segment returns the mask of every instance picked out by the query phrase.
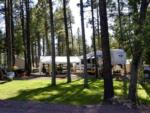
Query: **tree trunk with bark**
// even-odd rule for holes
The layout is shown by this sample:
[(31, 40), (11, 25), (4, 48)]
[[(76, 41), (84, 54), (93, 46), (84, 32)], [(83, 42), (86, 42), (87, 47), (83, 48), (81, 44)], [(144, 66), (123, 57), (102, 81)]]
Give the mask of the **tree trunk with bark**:
[(66, 7), (67, 3), (66, 5), (66, 0), (63, 0), (63, 9), (64, 13), (63, 11), (64, 15), (64, 19), (65, 29), (66, 43), (66, 47), (67, 59), (67, 83), (71, 82), (71, 73), (70, 70), (71, 72), (70, 67), (70, 55), (69, 42), (68, 30), (67, 19)]
[(41, 47), (40, 40), (41, 42), (40, 33), (38, 31), (37, 35), (37, 39), (38, 51), (38, 63), (40, 61), (41, 51)]
[(43, 44), (42, 43), (43, 46), (42, 50), (43, 48), (43, 56), (45, 56), (45, 45), (46, 41), (45, 43), (45, 37), (42, 38), (42, 42)]
[(52, 53), (52, 80), (51, 85), (54, 86), (56, 85), (56, 70), (55, 57), (55, 45), (54, 32), (54, 27), (53, 14), (53, 5), (52, 0), (49, 0), (50, 14), (50, 20), (51, 34), (51, 42), (52, 48), (51, 46), (52, 51), (51, 49)]
[(101, 44), (100, 31), (100, 26), (99, 22), (100, 24), (99, 13), (99, 7), (97, 7), (97, 33), (98, 37), (97, 35), (98, 41), (98, 50), (102, 49), (101, 48)]
[(72, 21), (71, 14), (69, 14), (70, 27), (71, 37), (72, 50), (71, 55), (74, 55), (74, 40), (72, 28)]
[(14, 30), (14, 23), (13, 18), (14, 20), (13, 15), (13, 0), (10, 0), (10, 4), (11, 16), (11, 27), (12, 41), (12, 58), (13, 62), (12, 60), (13, 66), (15, 63), (15, 43)]
[(80, 29), (78, 27), (77, 31), (78, 37), (78, 50), (79, 48), (78, 52), (79, 50), (78, 54), (80, 56), (81, 55), (81, 51), (80, 38)]
[(109, 43), (108, 25), (107, 17), (106, 4), (106, 0), (100, 0), (99, 4), (100, 12), (100, 17), (101, 33), (101, 40), (102, 46), (103, 62), (103, 70), (104, 86), (104, 101), (109, 101), (113, 98), (114, 94), (113, 82), (112, 78), (111, 65), (110, 48)]
[(81, 13), (80, 11), (81, 17), (81, 25), (82, 35), (83, 49), (83, 53), (84, 67), (84, 87), (87, 88), (88, 86), (88, 80), (87, 67), (87, 63), (86, 50), (86, 44), (85, 33), (84, 22), (84, 18), (83, 5), (83, 0), (80, 0), (80, 9)]
[(92, 18), (92, 22), (93, 36), (93, 47), (94, 51), (95, 63), (95, 68), (96, 72), (95, 75), (96, 73), (96, 78), (98, 78), (98, 61), (96, 51), (96, 42), (95, 37), (96, 39), (95, 28), (95, 24), (94, 13), (94, 9), (93, 0), (91, 0), (91, 8)]
[(7, 52), (7, 62), (8, 70), (11, 70), (13, 65), (13, 46), (12, 41), (13, 43), (12, 38), (12, 9), (11, 11), (12, 7), (11, 9), (12, 5), (12, 2), (9, 0), (5, 0), (5, 18), (6, 32), (6, 40), (5, 44), (7, 49), (6, 48)]
[(48, 35), (48, 23), (46, 19), (46, 16), (45, 19), (45, 34), (46, 42), (46, 46), (47, 54), (45, 55), (50, 56), (51, 54), (50, 41)]
[(26, 52), (27, 56), (27, 70), (28, 74), (30, 74), (32, 69), (31, 62), (31, 47), (30, 34), (30, 7), (29, 3), (30, 5), (29, 0), (27, 0), (25, 1), (26, 11), (26, 42), (27, 46), (26, 44), (27, 54)]
[[(139, 66), (142, 56), (143, 51), (142, 40), (141, 42), (138, 38), (138, 40), (135, 40), (134, 44), (133, 53), (133, 58), (131, 68), (131, 76), (129, 88), (129, 100), (130, 98), (132, 102), (136, 104), (137, 104), (137, 82), (138, 74)], [(144, 29), (143, 27), (145, 20), (148, 6), (150, 2), (150, 1), (144, 0), (142, 0), (140, 10), (140, 15), (137, 23), (138, 25), (137, 31), (136, 29), (135, 31), (135, 35), (139, 38), (141, 38), (137, 36), (144, 36), (144, 34), (142, 33), (144, 33), (143, 29)]]
[(26, 44), (27, 46), (26, 41), (26, 37), (25, 24), (24, 11), (24, 5), (23, 0), (20, 0), (20, 10), (21, 8), (20, 15), (21, 20), (22, 34), (22, 39), (23, 37), (22, 41), (23, 39), (24, 50), (24, 54), (25, 64), (24, 62), (25, 66), (24, 64), (25, 70), (27, 70), (27, 53)]
[(31, 47), (31, 53), (32, 63), (32, 67), (36, 66), (35, 65), (35, 51), (34, 50), (35, 44), (36, 43), (32, 42)]

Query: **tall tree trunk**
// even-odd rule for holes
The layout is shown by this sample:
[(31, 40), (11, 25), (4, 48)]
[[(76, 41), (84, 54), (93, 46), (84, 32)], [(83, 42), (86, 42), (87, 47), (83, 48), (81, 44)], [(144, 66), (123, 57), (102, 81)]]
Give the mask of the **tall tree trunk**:
[[(136, 105), (137, 101), (137, 84), (138, 72), (139, 66), (142, 56), (143, 51), (142, 42), (138, 39), (139, 40), (135, 40), (134, 45), (133, 53), (133, 57), (131, 69), (131, 76), (129, 88), (129, 99), (131, 99), (133, 103), (135, 103)], [(144, 28), (143, 27), (145, 20), (148, 6), (150, 1), (144, 0), (142, 0), (140, 10), (140, 16), (137, 23), (138, 25), (138, 27), (136, 31), (135, 32), (137, 37), (140, 36), (142, 36), (144, 32), (143, 31)]]
[(99, 16), (99, 7), (97, 7), (97, 33), (98, 37), (97, 35), (98, 41), (98, 50), (102, 49), (101, 48), (101, 42), (100, 39), (101, 41), (100, 34), (100, 26), (99, 22), (100, 24), (99, 19), (100, 21)]
[(24, 54), (25, 64), (24, 62), (25, 66), (24, 64), (25, 70), (27, 70), (27, 53), (26, 44), (27, 46), (26, 41), (26, 35), (25, 31), (26, 33), (25, 28), (25, 23), (24, 19), (25, 21), (24, 14), (24, 4), (22, 0), (20, 0), (20, 10), (21, 8), (20, 15), (21, 20), (22, 34), (23, 41), (24, 49)]
[(104, 86), (104, 101), (109, 101), (114, 95), (113, 83), (111, 69), (111, 63), (110, 50), (109, 41), (108, 26), (107, 16), (106, 5), (106, 0), (100, 0), (99, 4), (100, 12), (100, 17), (101, 33), (101, 41), (102, 45), (103, 61), (103, 70)]
[(14, 66), (15, 63), (15, 42), (14, 31), (14, 27), (13, 14), (13, 0), (10, 0), (10, 4), (11, 16), (11, 27), (12, 41), (12, 59), (13, 61), (12, 62)]
[(27, 48), (26, 47), (27, 51), (27, 70), (30, 75), (32, 69), (31, 68), (31, 46), (30, 42), (31, 44), (30, 39), (30, 7), (29, 3), (30, 5), (29, 0), (27, 0), (25, 1), (26, 9), (26, 40), (27, 46), (26, 44)]
[(12, 47), (13, 49), (12, 44), (12, 28), (11, 30), (12, 26), (11, 28), (12, 23), (11, 25), (12, 20), (11, 22), (11, 14), (12, 16), (11, 12), (12, 14), (11, 9), (12, 4), (10, 3), (13, 3), (9, 0), (5, 0), (5, 17), (6, 31), (6, 43), (5, 41), (7, 48), (7, 65), (9, 70), (11, 70), (13, 65), (13, 52)]
[[(5, 41), (6, 52), (7, 56), (6, 59), (8, 59), (8, 49), (7, 45), (8, 35), (9, 37), (8, 32), (8, 0), (5, 0), (5, 6), (4, 4), (5, 8), (5, 27), (6, 25), (5, 30), (6, 34)], [(6, 63), (7, 65), (7, 60)]]
[(51, 46), (52, 51), (51, 49), (52, 53), (52, 81), (51, 85), (54, 86), (56, 85), (56, 70), (55, 57), (55, 45), (54, 32), (54, 28), (53, 15), (53, 7), (52, 0), (49, 0), (50, 14), (50, 19), (51, 33), (51, 42), (52, 48)]
[(79, 51), (78, 49), (79, 53), (78, 51), (79, 57), (81, 55), (81, 51), (80, 38), (80, 29), (78, 27), (77, 31), (78, 37), (78, 41)]
[(0, 47), (0, 66), (2, 63), (2, 49)]
[(62, 47), (61, 51), (63, 56), (66, 56), (66, 50), (65, 52), (66, 48), (66, 44), (64, 42), (66, 41), (63, 40), (61, 44), (61, 49)]
[(97, 62), (98, 62), (96, 51), (96, 46), (95, 41), (96, 43), (95, 38), (96, 38), (95, 31), (95, 24), (94, 13), (93, 0), (91, 0), (91, 8), (92, 18), (92, 22), (93, 36), (93, 47), (94, 51), (95, 63), (95, 68), (96, 72), (95, 75), (96, 73), (96, 78), (98, 78), (98, 66)]
[(35, 45), (34, 42), (32, 42), (31, 47), (31, 53), (32, 63), (32, 67), (34, 67), (35, 63), (35, 56), (34, 58), (35, 54), (34, 49)]
[(40, 61), (41, 51), (41, 46), (40, 42), (41, 40), (39, 31), (37, 34), (37, 38), (38, 50), (38, 63)]
[[(119, 31), (120, 35), (120, 39), (122, 43), (123, 41), (123, 37), (122, 24), (121, 14), (120, 5), (120, 0), (117, 0), (118, 4), (118, 11), (119, 23), (120, 33)], [(124, 44), (122, 44), (120, 45), (119, 43), (120, 48), (124, 48)]]
[(57, 46), (58, 56), (61, 56), (61, 52), (62, 54), (61, 49), (61, 41), (59, 36), (57, 37), (58, 41)]
[(42, 40), (43, 42), (42, 46), (43, 44), (43, 56), (45, 56), (45, 40), (43, 36)]
[(71, 37), (72, 49), (71, 55), (74, 55), (74, 41), (72, 28), (72, 21), (71, 14), (69, 15), (70, 21), (70, 25)]
[(35, 55), (35, 65), (37, 69), (38, 67), (39, 62), (38, 51), (38, 39), (35, 43), (35, 49), (34, 47)]
[(85, 32), (84, 23), (84, 19), (83, 6), (83, 0), (80, 0), (80, 9), (81, 13), (80, 11), (81, 17), (81, 22), (82, 36), (83, 49), (83, 53), (84, 65), (84, 87), (87, 88), (88, 86), (88, 79), (87, 68), (87, 64), (86, 51), (86, 45)]
[(45, 32), (46, 44), (47, 56), (50, 56), (51, 55), (50, 42), (49, 38), (48, 37), (48, 23), (46, 19), (46, 16), (45, 18)]
[(134, 102), (136, 105), (137, 101), (137, 80), (138, 72), (138, 68), (140, 61), (142, 53), (142, 50), (138, 48), (137, 53), (139, 54), (134, 54), (133, 56), (131, 68), (131, 76), (129, 88), (129, 99), (133, 100), (131, 101)]
[(66, 43), (66, 47), (67, 59), (67, 83), (71, 82), (71, 78), (70, 67), (70, 56), (69, 43), (68, 29), (67, 20), (66, 7), (67, 3), (66, 5), (66, 0), (63, 0), (63, 9), (64, 13), (63, 11), (64, 15), (64, 19), (65, 29)]

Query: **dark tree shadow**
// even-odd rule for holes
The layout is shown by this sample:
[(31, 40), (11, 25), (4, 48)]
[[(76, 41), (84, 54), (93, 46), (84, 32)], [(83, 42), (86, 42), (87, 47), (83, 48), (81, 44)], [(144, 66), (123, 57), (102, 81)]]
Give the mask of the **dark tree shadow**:
[(9, 81), (0, 81), (0, 84), (4, 84), (8, 82)]
[(5, 84), (9, 82), (10, 82), (12, 81), (7, 79), (5, 80), (0, 80), (0, 84)]

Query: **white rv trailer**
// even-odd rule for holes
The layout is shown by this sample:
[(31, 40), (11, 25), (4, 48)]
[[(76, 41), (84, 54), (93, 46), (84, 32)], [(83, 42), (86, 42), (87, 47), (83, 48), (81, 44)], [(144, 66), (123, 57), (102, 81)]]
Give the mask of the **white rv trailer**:
[[(126, 54), (124, 50), (122, 49), (112, 49), (110, 50), (111, 58), (111, 65), (125, 65), (126, 63)], [(95, 71), (95, 62), (94, 64), (95, 57), (94, 52), (91, 52), (87, 54), (87, 67), (89, 72), (94, 73)], [(103, 58), (102, 51), (98, 50), (100, 51), (96, 51), (96, 55), (99, 67), (99, 70), (103, 69), (102, 68), (103, 62)], [(82, 63), (83, 64), (83, 57), (82, 58)], [(83, 65), (82, 66), (82, 68), (85, 66)]]
[[(121, 65), (126, 64), (126, 54), (124, 50), (122, 49), (112, 49), (110, 50), (111, 58), (111, 63), (112, 65), (123, 64)], [(102, 51), (96, 51), (96, 56), (98, 59), (99, 66), (100, 65), (102, 65), (102, 60), (103, 54), (102, 56)], [(94, 59), (95, 58), (94, 53), (95, 52), (91, 52), (87, 54), (87, 59)]]

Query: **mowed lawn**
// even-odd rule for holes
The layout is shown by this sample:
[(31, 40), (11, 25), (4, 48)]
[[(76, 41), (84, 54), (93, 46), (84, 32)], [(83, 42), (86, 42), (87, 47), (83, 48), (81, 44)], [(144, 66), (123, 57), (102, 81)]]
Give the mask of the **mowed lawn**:
[[(50, 78), (46, 78), (48, 79), (42, 79), (22, 80), (15, 80), (8, 82), (4, 83), (0, 83), (0, 99), (3, 100), (13, 99), (14, 100), (25, 100), (42, 101), (46, 101), (52, 103), (70, 104), (77, 105), (96, 104), (102, 102), (103, 96), (103, 80), (98, 80), (90, 79), (89, 82), (89, 87), (88, 89), (84, 89), (83, 86), (83, 79), (81, 79), (73, 80), (72, 83), (67, 84), (66, 81), (66, 79), (57, 79), (57, 86), (53, 87), (50, 86)], [(141, 85), (138, 85), (138, 90), (139, 100), (144, 103), (149, 104), (150, 104), (150, 98), (146, 91), (145, 91)], [(123, 96), (123, 83), (119, 81), (114, 81), (115, 95), (119, 96)]]

